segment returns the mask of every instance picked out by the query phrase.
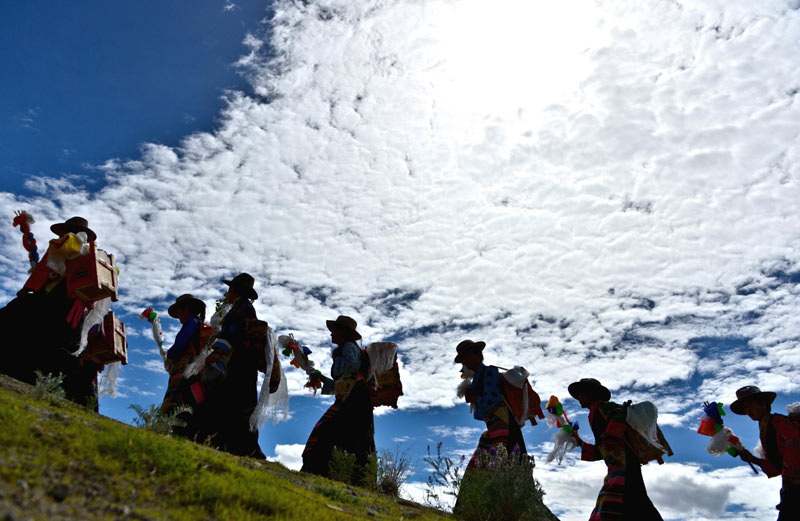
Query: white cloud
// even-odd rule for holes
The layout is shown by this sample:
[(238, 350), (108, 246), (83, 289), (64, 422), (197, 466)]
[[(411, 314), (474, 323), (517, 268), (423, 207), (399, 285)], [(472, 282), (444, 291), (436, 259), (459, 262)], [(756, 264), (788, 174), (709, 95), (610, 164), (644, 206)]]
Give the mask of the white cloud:
[(486, 428), (474, 427), (437, 425), (436, 425), (434, 426), (428, 426), (428, 428), (436, 437), (443, 438), (451, 437), (455, 438), (456, 443), (460, 445), (476, 445), (481, 434)]
[(149, 359), (144, 361), (142, 364), (138, 365), (140, 368), (150, 372), (156, 373), (165, 377), (166, 378), (167, 374), (165, 369), (163, 360), (157, 360)]
[(269, 460), (279, 462), (291, 470), (299, 470), (302, 466), (302, 453), (305, 446), (302, 444), (289, 444), (285, 445), (277, 444), (275, 447), (275, 455)]

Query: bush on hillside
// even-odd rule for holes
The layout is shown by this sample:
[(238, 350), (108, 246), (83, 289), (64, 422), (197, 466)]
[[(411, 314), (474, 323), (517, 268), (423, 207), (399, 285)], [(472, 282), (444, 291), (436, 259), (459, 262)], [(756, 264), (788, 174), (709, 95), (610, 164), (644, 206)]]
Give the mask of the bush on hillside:
[(478, 458), (475, 468), (465, 475), (462, 480), (454, 513), (457, 517), (466, 521), (481, 521), (490, 519), (494, 521), (512, 521), (550, 519), (550, 513), (543, 504), (542, 499), (544, 492), (533, 476), (534, 458), (516, 451), (509, 455), (503, 445), (496, 450), (483, 452)]
[(414, 471), (413, 467), (405, 452), (401, 452), (398, 448), (393, 452), (383, 449), (378, 460), (377, 477), (378, 488), (384, 493), (394, 496), (399, 496), (400, 489)]
[(187, 406), (180, 406), (170, 413), (166, 413), (158, 406), (151, 404), (147, 409), (137, 404), (133, 404), (129, 407), (137, 413), (137, 417), (133, 418), (133, 423), (138, 427), (144, 428), (160, 434), (170, 434), (175, 427), (186, 427), (186, 422), (179, 417), (179, 415), (192, 412), (192, 408)]

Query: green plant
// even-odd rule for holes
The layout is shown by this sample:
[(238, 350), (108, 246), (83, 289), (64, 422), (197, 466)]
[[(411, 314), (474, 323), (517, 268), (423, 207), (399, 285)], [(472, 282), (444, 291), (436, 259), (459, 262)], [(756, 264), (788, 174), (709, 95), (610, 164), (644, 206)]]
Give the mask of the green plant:
[(52, 399), (53, 398), (62, 399), (66, 396), (62, 386), (64, 378), (63, 374), (54, 375), (50, 374), (44, 375), (41, 371), (35, 371), (36, 377), (36, 382), (33, 388), (32, 394), (35, 399), (40, 400)]
[(461, 456), (460, 460), (457, 465), (451, 458), (442, 456), (441, 452), (442, 442), (439, 442), (436, 447), (436, 455), (434, 458), (431, 454), (429, 445), (427, 448), (427, 457), (423, 460), (432, 467), (432, 474), (429, 475), (424, 493), (424, 501), (426, 505), (441, 509), (445, 509), (445, 502), (442, 496), (449, 496), (454, 499), (458, 498), (459, 492), (463, 478), (461, 467), (464, 464), (465, 456)]
[(549, 519), (549, 512), (542, 503), (543, 491), (533, 476), (534, 462), (533, 458), (517, 451), (508, 454), (505, 447), (501, 445), (495, 450), (482, 452), (478, 457), (473, 467), (463, 476), (456, 505), (453, 511), (456, 516), (467, 521), (482, 521), (488, 519), (500, 521), (509, 521)]
[(398, 447), (393, 453), (383, 448), (377, 462), (377, 484), (379, 489), (385, 493), (394, 496), (399, 496), (400, 489), (414, 471), (414, 469), (405, 451), (401, 452)]
[(370, 489), (377, 489), (377, 475), (379, 466), (377, 454), (373, 452), (369, 456), (366, 463), (363, 468), (357, 469), (358, 474), (355, 478), (354, 484)]
[(369, 456), (365, 464), (361, 465), (358, 462), (356, 456), (338, 448), (333, 448), (329, 462), (329, 475), (330, 479), (359, 486), (366, 488), (376, 488), (376, 477), (378, 469), (378, 461), (377, 457), (374, 453)]
[(356, 456), (338, 448), (334, 448), (331, 453), (331, 457), (329, 463), (329, 475), (330, 479), (347, 483), (352, 481), (356, 467)]
[(137, 413), (137, 417), (133, 418), (133, 423), (138, 427), (144, 428), (160, 434), (169, 434), (173, 428), (186, 426), (186, 422), (177, 416), (192, 412), (192, 408), (187, 406), (181, 406), (168, 413), (162, 411), (160, 407), (152, 404), (147, 409), (137, 404), (133, 404), (128, 407), (132, 409)]
[(324, 496), (332, 500), (344, 503), (357, 503), (358, 499), (354, 496), (340, 489), (329, 486), (318, 486), (314, 488), (314, 490)]

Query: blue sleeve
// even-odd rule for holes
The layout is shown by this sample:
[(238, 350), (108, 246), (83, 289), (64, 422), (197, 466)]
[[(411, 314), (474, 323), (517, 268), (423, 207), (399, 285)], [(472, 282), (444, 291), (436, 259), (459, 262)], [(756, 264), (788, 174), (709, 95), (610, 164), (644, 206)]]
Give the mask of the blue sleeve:
[(342, 352), (334, 361), (332, 369), (332, 375), (336, 378), (347, 375), (359, 372), (361, 361), (361, 351), (357, 344), (353, 342), (346, 342), (342, 347)]
[[(499, 370), (494, 366), (484, 366), (482, 373), (482, 389), (472, 389), (477, 395), (477, 402), (474, 417), (479, 420), (483, 420), (487, 413), (499, 405), (503, 402), (503, 395), (502, 384), (500, 379)], [(479, 375), (473, 381), (473, 388), (476, 381)]]
[(200, 321), (196, 318), (190, 318), (182, 327), (177, 335), (174, 343), (167, 353), (167, 359), (175, 360), (181, 357), (189, 347), (191, 339), (201, 326)]

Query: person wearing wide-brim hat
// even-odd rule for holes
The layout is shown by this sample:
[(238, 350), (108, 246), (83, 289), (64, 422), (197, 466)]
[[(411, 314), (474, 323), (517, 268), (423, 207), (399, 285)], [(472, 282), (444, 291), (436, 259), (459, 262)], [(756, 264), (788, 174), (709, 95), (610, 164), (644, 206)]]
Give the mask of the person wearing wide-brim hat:
[(757, 386), (749, 385), (736, 390), (737, 400), (731, 404), (731, 410), (737, 415), (746, 415), (758, 423), (761, 445), (764, 451), (764, 458), (757, 457), (745, 449), (738, 453), (742, 460), (759, 465), (769, 478), (781, 475), (783, 480), (778, 509), (780, 513), (777, 520), (784, 521), (800, 519), (800, 424), (786, 416), (771, 412), (771, 406), (777, 395), (773, 392), (763, 392)]
[(50, 228), (53, 233), (60, 237), (68, 233), (78, 234), (82, 232), (86, 234), (89, 241), (96, 241), (96, 234), (89, 226), (88, 222), (85, 218), (78, 216), (70, 218), (63, 222), (53, 224)]
[[(626, 408), (619, 404), (610, 401), (612, 392), (595, 378), (584, 378), (569, 385), (568, 392), (585, 408), (589, 410), (589, 424), (595, 440), (595, 444), (582, 441), (577, 430), (573, 431), (576, 442), (581, 449), (581, 459), (585, 461), (595, 461), (604, 460), (607, 466), (607, 473), (590, 519), (599, 521), (614, 520), (661, 521), (661, 516), (648, 496), (642, 476), (641, 465), (636, 455), (624, 439), (625, 431), (630, 428), (626, 422)], [(660, 439), (668, 450), (667, 455), (672, 454), (665, 440)]]
[(222, 282), (230, 288), (228, 292), (233, 291), (235, 294), (226, 300), (233, 302), (239, 297), (243, 297), (252, 301), (258, 299), (258, 295), (254, 288), (255, 279), (248, 273), (240, 273), (231, 280), (223, 280)]
[[(464, 473), (463, 479), (467, 482), (475, 477), (481, 462), (493, 456), (502, 447), (507, 455), (515, 462), (526, 461), (527, 452), (521, 428), (509, 404), (498, 367), (484, 364), (483, 350), (487, 347), (485, 342), (466, 339), (457, 344), (454, 364), (463, 364), (462, 375), (466, 378), (471, 378), (469, 386), (463, 390), (464, 399), (473, 406), (473, 418), (486, 424), (486, 429), (480, 436), (476, 447)], [(458, 496), (454, 510), (457, 514), (463, 506), (463, 498)], [(470, 487), (462, 487), (462, 492)]]
[(212, 346), (212, 353), (206, 360), (203, 378), (208, 390), (203, 416), (208, 419), (201, 436), (208, 435), (213, 446), (231, 453), (261, 459), (265, 457), (258, 444), (258, 430), (250, 431), (250, 417), (258, 402), (257, 382), (258, 378), (259, 357), (263, 358), (263, 354), (245, 347), (247, 324), (258, 319), (252, 303), (258, 296), (254, 288), (255, 279), (249, 273), (240, 273), (231, 279), (222, 281), (228, 288), (224, 299), (231, 308), (222, 319), (221, 328)]
[(168, 349), (167, 354), (166, 366), (169, 373), (174, 374), (181, 372), (192, 359), (198, 355), (204, 346), (194, 345), (193, 341), (202, 327), (205, 319), (206, 304), (189, 293), (178, 296), (176, 300), (168, 309), (168, 315), (179, 320), (182, 326), (175, 339), (173, 346)]
[[(370, 455), (375, 452), (373, 408), (369, 389), (366, 384), (369, 363), (365, 353), (356, 342), (361, 339), (356, 320), (346, 315), (340, 315), (334, 320), (325, 320), (333, 343), (336, 347), (332, 352), (333, 362), (331, 370), (332, 378), (322, 377), (323, 383), (322, 394), (335, 394), (335, 401), (322, 416), (310, 434), (302, 455), (303, 463), (301, 471), (324, 476), (329, 476), (329, 466), (333, 451), (338, 449), (355, 456), (357, 467), (352, 478), (355, 485), (370, 478), (365, 477)], [(373, 483), (376, 476), (371, 476)]]
[(97, 375), (102, 365), (91, 361), (85, 356), (73, 356), (80, 344), (84, 310), (86, 306), (75, 296), (67, 293), (66, 267), (68, 262), (87, 253), (85, 241), (96, 241), (96, 235), (85, 218), (76, 216), (51, 226), (52, 232), (58, 236), (50, 241), (46, 252), (33, 268), (30, 275), (16, 297), (0, 310), (0, 326), (7, 336), (5, 344), (12, 352), (0, 354), (0, 372), (31, 384), (36, 382), (36, 372), (65, 375), (61, 386), (67, 398), (83, 405), (93, 405), (97, 411)]
[(178, 416), (186, 425), (173, 427), (172, 433), (192, 439), (197, 434), (199, 427), (199, 409), (205, 398), (205, 390), (198, 375), (185, 379), (183, 375), (184, 370), (203, 350), (211, 328), (204, 324), (206, 307), (204, 302), (190, 294), (182, 294), (168, 309), (168, 315), (179, 320), (182, 327), (176, 336), (174, 344), (169, 348), (165, 362), (165, 367), (170, 375), (161, 408), (164, 414), (173, 414), (181, 407), (190, 407), (192, 412), (179, 411)]

